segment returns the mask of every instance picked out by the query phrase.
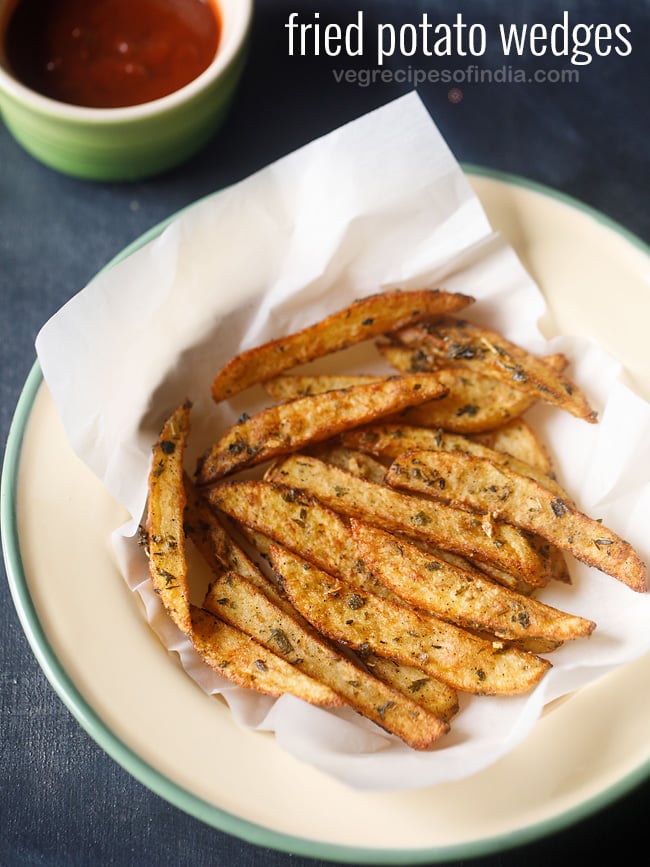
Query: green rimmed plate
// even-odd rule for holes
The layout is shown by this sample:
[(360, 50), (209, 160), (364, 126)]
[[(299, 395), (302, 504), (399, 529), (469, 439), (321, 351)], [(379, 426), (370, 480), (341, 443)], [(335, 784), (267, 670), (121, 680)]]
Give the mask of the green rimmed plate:
[[(238, 729), (222, 702), (206, 697), (154, 637), (116, 568), (110, 546), (110, 531), (127, 516), (70, 450), (52, 402), (35, 365), (22, 394), (7, 447), (2, 488), (2, 523), (7, 569), (16, 607), (34, 652), (55, 689), (92, 737), (121, 765), (159, 795), (210, 825), (268, 847), (339, 861), (412, 864), (479, 856), (548, 835), (608, 804), (646, 777), (650, 769), (650, 697), (634, 687), (650, 674), (650, 659), (642, 659), (553, 706), (519, 748), (494, 766), (466, 780), (407, 793), (366, 793), (353, 791), (285, 754), (272, 737)], [(550, 314), (542, 325), (549, 335), (558, 332), (591, 335), (625, 364), (631, 384), (648, 400), (650, 396), (650, 352), (644, 348), (644, 318), (633, 315), (636, 310), (650, 310), (648, 249), (595, 212), (526, 182), (472, 168), (471, 179), (495, 228), (504, 232), (548, 298)], [(175, 743), (173, 755), (158, 723), (162, 718), (169, 730), (192, 731), (186, 742)], [(615, 705), (618, 711), (615, 738), (601, 708)], [(127, 254), (161, 231), (158, 226), (122, 254)], [(313, 803), (328, 804), (327, 810), (312, 810)]]

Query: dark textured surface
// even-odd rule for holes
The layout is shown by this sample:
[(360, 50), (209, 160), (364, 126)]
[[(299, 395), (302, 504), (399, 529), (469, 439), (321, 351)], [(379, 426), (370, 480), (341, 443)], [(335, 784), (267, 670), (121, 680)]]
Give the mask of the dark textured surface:
[[(177, 171), (143, 183), (109, 186), (81, 182), (53, 173), (26, 156), (0, 123), (0, 435), (4, 445), (17, 398), (34, 360), (33, 340), (40, 326), (100, 268), (141, 233), (191, 201), (236, 180), (323, 133), (410, 89), (409, 85), (379, 83), (368, 87), (334, 82), (334, 68), (372, 66), (370, 60), (342, 63), (326, 58), (288, 58), (284, 26), (289, 12), (301, 5), (281, 0), (258, 0), (251, 61), (237, 103), (224, 130), (201, 154)], [(84, 867), (88, 865), (246, 865), (284, 867), (316, 864), (308, 859), (259, 848), (201, 825), (148, 791), (105, 755), (84, 732), (47, 683), (22, 632), (3, 576), (0, 585), (0, 866)], [(459, 4), (467, 21), (494, 27), (496, 21), (557, 21), (566, 7), (576, 22), (626, 22), (633, 27), (634, 52), (630, 58), (605, 58), (580, 68), (580, 82), (571, 84), (459, 83), (464, 98), (457, 105), (448, 100), (449, 85), (424, 84), (419, 91), (458, 159), (516, 173), (563, 191), (600, 210), (649, 242), (647, 68), (650, 4), (646, 2), (475, 2)], [(646, 782), (598, 814), (537, 843), (470, 862), (485, 867), (581, 863), (608, 864), (621, 859), (616, 852), (647, 851), (646, 822), (650, 785)], [(418, 20), (425, 9), (433, 20), (452, 20), (456, 10), (441, 2), (323, 0), (315, 5), (324, 19), (343, 22), (363, 8), (369, 28), (374, 22)], [(496, 42), (479, 64), (493, 70), (505, 64)], [(565, 64), (525, 58), (515, 63), (529, 72), (542, 67), (564, 68)], [(415, 59), (392, 63), (394, 69), (418, 65)], [(615, 709), (602, 709), (611, 715), (615, 737)]]

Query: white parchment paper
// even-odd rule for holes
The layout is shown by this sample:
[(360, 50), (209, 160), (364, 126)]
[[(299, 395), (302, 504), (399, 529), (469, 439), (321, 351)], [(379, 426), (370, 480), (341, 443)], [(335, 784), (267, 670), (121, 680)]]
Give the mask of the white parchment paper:
[[(337, 130), (181, 213), (158, 237), (92, 281), (46, 324), (37, 338), (38, 358), (74, 449), (134, 518), (115, 532), (115, 546), (127, 582), (144, 599), (151, 624), (168, 648), (178, 651), (187, 670), (208, 692), (222, 692), (240, 724), (273, 731), (286, 751), (356, 787), (374, 789), (412, 788), (465, 777), (497, 760), (527, 735), (547, 702), (587, 684), (650, 649), (650, 594), (638, 595), (607, 576), (572, 561), (573, 584), (545, 588), (542, 600), (598, 622), (592, 638), (568, 644), (552, 654), (553, 667), (532, 694), (513, 698), (464, 698), (451, 732), (432, 752), (417, 753), (350, 711), (325, 712), (287, 696), (275, 701), (231, 686), (204, 665), (166, 616), (150, 588), (146, 563), (133, 538), (145, 505), (151, 447), (167, 414), (186, 396), (194, 403), (189, 465), (244, 409), (250, 413), (270, 402), (261, 389), (251, 389), (227, 404), (213, 405), (209, 388), (217, 368), (237, 351), (305, 326), (361, 296), (392, 287), (440, 286), (478, 298), (466, 316), (491, 325), (535, 352), (565, 352), (573, 362), (570, 373), (600, 413), (601, 423), (593, 426), (556, 410), (536, 407), (530, 416), (554, 455), (560, 478), (582, 508), (629, 540), (647, 562), (650, 556), (646, 525), (650, 507), (650, 407), (618, 381), (619, 367), (594, 344), (568, 336), (547, 343), (536, 328), (545, 307), (543, 297), (503, 238), (495, 235), (463, 174), (416, 94), (410, 94)], [(371, 344), (325, 361), (320, 368), (368, 372), (384, 369)]]

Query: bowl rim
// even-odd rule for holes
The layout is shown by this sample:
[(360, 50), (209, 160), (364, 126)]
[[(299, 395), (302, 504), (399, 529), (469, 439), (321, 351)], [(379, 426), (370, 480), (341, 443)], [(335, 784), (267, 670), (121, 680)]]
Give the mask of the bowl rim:
[[(245, 44), (253, 18), (254, 0), (210, 0), (211, 4), (217, 7), (222, 25), (222, 30), (218, 49), (212, 62), (202, 73), (182, 87), (169, 94), (148, 102), (113, 108), (98, 108), (69, 104), (43, 95), (24, 85), (7, 70), (3, 51), (0, 45), (0, 98), (4, 94), (20, 104), (22, 108), (38, 115), (53, 117), (58, 120), (107, 125), (141, 120), (161, 115), (186, 103), (204, 91), (228, 70)], [(0, 103), (0, 117), (2, 108)]]

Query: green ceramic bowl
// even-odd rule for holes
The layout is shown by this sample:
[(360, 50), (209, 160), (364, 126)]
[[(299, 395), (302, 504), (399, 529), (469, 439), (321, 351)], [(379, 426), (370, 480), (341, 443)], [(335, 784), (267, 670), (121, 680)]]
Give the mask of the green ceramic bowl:
[[(139, 105), (120, 108), (99, 109), (76, 106), (49, 99), (25, 87), (9, 73), (3, 50), (0, 45), (0, 113), (5, 124), (17, 141), (34, 157), (51, 168), (76, 177), (100, 181), (129, 181), (155, 175), (183, 162), (206, 144), (222, 123), (232, 100), (245, 63), (254, 0), (218, 0), (222, 30), (220, 45), (214, 60), (202, 74), (184, 87), (165, 97)], [(5, 22), (14, 4), (15, 0), (0, 0), (0, 22)]]

